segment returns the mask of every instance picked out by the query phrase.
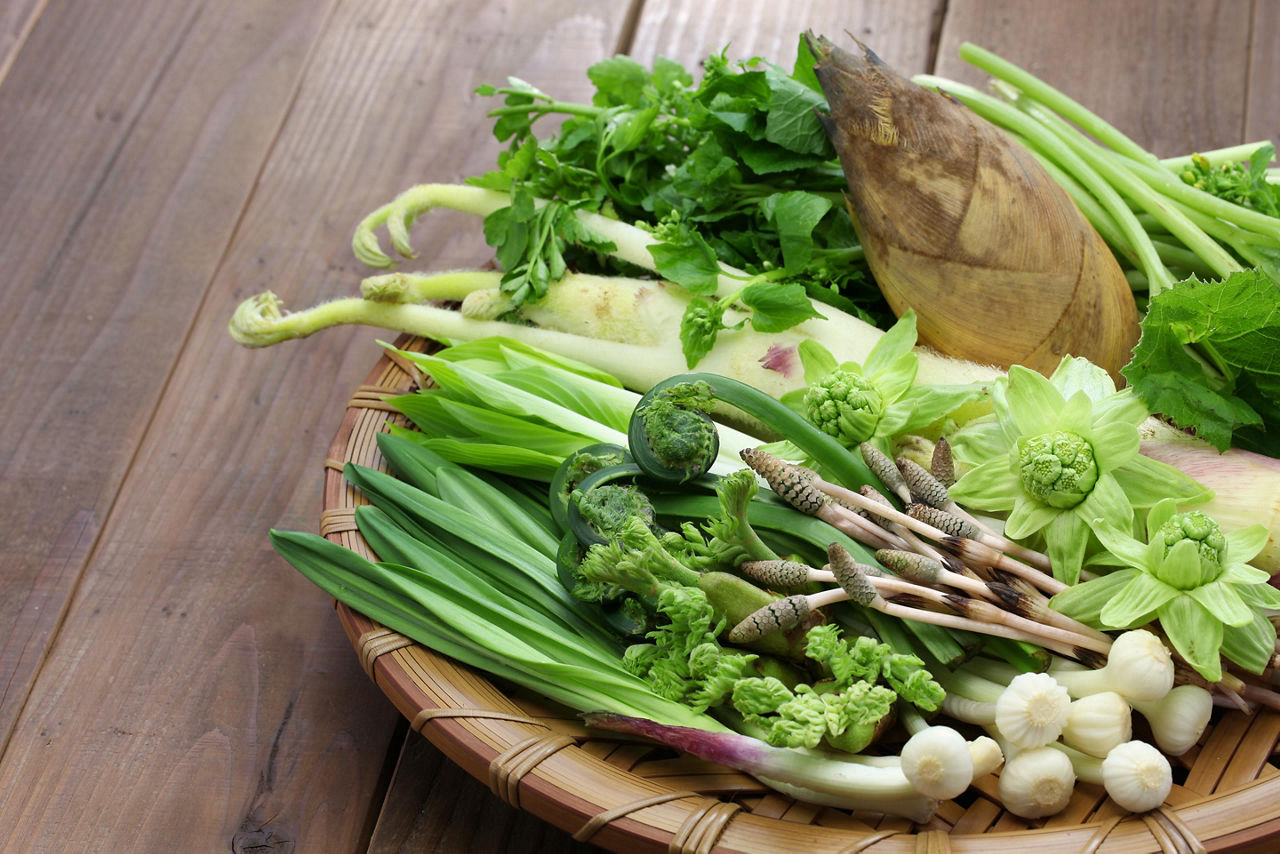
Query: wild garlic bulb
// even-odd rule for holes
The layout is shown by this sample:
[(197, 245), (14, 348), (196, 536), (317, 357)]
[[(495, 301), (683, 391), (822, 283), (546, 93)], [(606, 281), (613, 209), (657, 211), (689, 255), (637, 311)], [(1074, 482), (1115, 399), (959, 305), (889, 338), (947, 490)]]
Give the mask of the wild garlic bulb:
[(968, 743), (970, 753), (973, 766), (973, 778), (976, 779), (999, 770), (1004, 763), (1004, 754), (996, 740), (987, 736), (979, 736)]
[(1070, 759), (1062, 752), (1049, 745), (1019, 751), (1007, 760), (999, 777), (998, 794), (1005, 808), (1013, 814), (1023, 818), (1037, 818), (1057, 814), (1067, 805), (1074, 790), (1076, 776)]
[(1054, 675), (1074, 697), (1080, 697), (1104, 691), (1114, 691), (1129, 700), (1151, 701), (1160, 699), (1170, 692), (1173, 684), (1174, 670), (1172, 658), (1168, 650), (1157, 636), (1143, 628), (1124, 632), (1116, 638), (1108, 655), (1107, 665), (1095, 670), (1055, 670)]
[(1132, 735), (1132, 714), (1130, 705), (1121, 695), (1113, 691), (1105, 691), (1077, 699), (1070, 704), (1062, 735), (1063, 741), (1082, 752), (1098, 757), (1104, 757), (1115, 747), (1130, 740)]
[(957, 730), (946, 726), (929, 726), (912, 735), (904, 745), (900, 753), (902, 771), (915, 789), (925, 796), (942, 800), (955, 798), (968, 788), (974, 777), (974, 766), (969, 744)]
[(1212, 694), (1204, 688), (1189, 683), (1174, 687), (1163, 699), (1156, 701), (1132, 701), (1132, 706), (1146, 718), (1151, 727), (1157, 746), (1168, 755), (1179, 756), (1189, 750), (1197, 743), (1207, 727), (1213, 710)]
[(996, 701), (995, 724), (1001, 735), (1012, 745), (1019, 748), (1036, 748), (1058, 739), (1066, 723), (1071, 702), (1068, 691), (1054, 677), (1044, 673), (1021, 673), (1012, 680)]
[(1113, 749), (1102, 762), (1103, 781), (1107, 792), (1115, 802), (1126, 809), (1136, 812), (1142, 812), (1156, 808), (1164, 802), (1172, 787), (1172, 771), (1168, 759), (1155, 747), (1143, 741), (1133, 740), (1120, 745)]

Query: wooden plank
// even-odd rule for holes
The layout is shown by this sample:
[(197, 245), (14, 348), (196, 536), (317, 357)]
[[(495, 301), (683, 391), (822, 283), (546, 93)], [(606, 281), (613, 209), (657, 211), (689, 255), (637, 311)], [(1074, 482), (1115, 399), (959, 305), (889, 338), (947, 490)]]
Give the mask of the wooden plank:
[(1280, 89), (1274, 84), (1280, 77), (1280, 18), (1280, 5), (1273, 3), (1255, 3), (1253, 7), (1252, 34), (1249, 55), (1250, 63), (1247, 88), (1247, 111), (1240, 139), (1247, 141), (1267, 139), (1280, 147)]
[(500, 801), (481, 783), (450, 762), (422, 736), (411, 732), (401, 752), (394, 783), (389, 791), (368, 849), (369, 854), (382, 854), (521, 850), (585, 854), (601, 851), (597, 846), (574, 842), (570, 835)]
[[(198, 303), (212, 270), (203, 268), (195, 297), (181, 307), (196, 320), (170, 334), (184, 349), (80, 585), (37, 689), (32, 692), (0, 769), (0, 822), (13, 846), (30, 848), (51, 833), (71, 850), (133, 847), (141, 837), (155, 850), (236, 850), (269, 843), (304, 850), (355, 850), (361, 846), (397, 716), (362, 673), (324, 595), (281, 562), (267, 546), (265, 525), (316, 530), (322, 460), (347, 398), (379, 353), (369, 330), (352, 330), (263, 354), (240, 349), (226, 337), (226, 321), (239, 299), (269, 286), (301, 305), (356, 288), (361, 273), (349, 259), (350, 230), (362, 215), (412, 182), (461, 177), (492, 162), (498, 147), (475, 117), (488, 104), (471, 94), (479, 82), (501, 80), (512, 67), (546, 71), (529, 77), (548, 88), (582, 79), (586, 63), (612, 52), (624, 6), (602, 11), (594, 4), (351, 2), (308, 10), (325, 24), (320, 37), (300, 19), (275, 39), (311, 51), (305, 78), (292, 92), (288, 117), (263, 164), (262, 152), (240, 152), (257, 184), (232, 242), (187, 217), (157, 225), (167, 248), (200, 249), (207, 238), (219, 263), (206, 302)], [(191, 44), (217, 31), (214, 13), (275, 17), (278, 4), (210, 4), (153, 89), (179, 99), (200, 86), (172, 69), (224, 61)], [(468, 254), (455, 228), (424, 228), (424, 257), (451, 267)], [(276, 57), (260, 52), (261, 67), (241, 84), (247, 92), (274, 79)], [(114, 263), (151, 268), (157, 248), (143, 242)], [(105, 378), (121, 408), (131, 401), (119, 386), (131, 378), (128, 364)], [(103, 211), (101, 241), (122, 228)], [(166, 289), (150, 276), (144, 294), (154, 302)], [(234, 106), (217, 101), (191, 118), (195, 119)], [(187, 155), (189, 169), (205, 166), (198, 152)], [(86, 257), (116, 260), (97, 245)], [(152, 345), (134, 329), (139, 354)], [(147, 425), (147, 407), (135, 418), (139, 433)], [(219, 54), (237, 57), (236, 45), (223, 45)], [(247, 40), (238, 27), (225, 38)], [(185, 266), (170, 256), (174, 275)], [(135, 314), (157, 310), (135, 303)]]
[(757, 55), (788, 69), (793, 66), (801, 33), (810, 29), (839, 43), (847, 42), (846, 31), (860, 38), (884, 59), (904, 73), (917, 73), (929, 67), (935, 22), (945, 4), (937, 0), (821, 0), (815, 3), (792, 0), (708, 0), (696, 4), (674, 0), (647, 0), (639, 20), (630, 53), (643, 63), (660, 55), (679, 60), (687, 66), (727, 47), (730, 59), (744, 60)]
[(289, 103), (308, 45), (323, 16), (323, 8), (308, 2), (194, 5), (134, 0), (109, 4), (49, 3), (0, 86), (0, 248), (6, 286), (0, 289), (0, 466), (0, 565), (0, 742), (6, 739), (98, 535), (183, 341)]
[(960, 43), (972, 41), (1027, 69), (1085, 105), (1161, 157), (1241, 143), (1249, 60), (1250, 0), (1218, 0), (1188, 4), (1165, 0), (1135, 0), (1125, 3), (1121, 14), (1108, 0), (1081, 0), (1074, 2), (999, 0), (953, 0), (943, 27), (936, 74), (980, 86), (985, 84), (985, 74), (957, 58)]
[(49, 0), (13, 0), (0, 9), (0, 84), (4, 80), (40, 16)]

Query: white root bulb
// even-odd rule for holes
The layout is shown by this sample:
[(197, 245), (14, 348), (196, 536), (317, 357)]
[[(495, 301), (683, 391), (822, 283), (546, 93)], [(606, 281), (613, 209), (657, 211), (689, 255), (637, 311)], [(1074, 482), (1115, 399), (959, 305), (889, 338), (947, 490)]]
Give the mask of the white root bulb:
[(1132, 711), (1128, 701), (1115, 691), (1106, 691), (1080, 698), (1071, 703), (1062, 735), (1063, 740), (1066, 744), (1092, 756), (1104, 757), (1115, 747), (1130, 740), (1132, 736)]
[(1071, 700), (1067, 689), (1046, 673), (1022, 673), (1015, 677), (1000, 695), (995, 704), (995, 724), (1001, 736), (1014, 746), (1020, 748), (1036, 748), (1058, 739), (1067, 721)]
[(1056, 814), (1066, 807), (1074, 790), (1076, 778), (1071, 761), (1068, 756), (1059, 750), (1047, 745), (1017, 752), (1007, 760), (999, 778), (998, 794), (1007, 811), (1023, 818), (1037, 818)]
[(930, 726), (912, 735), (904, 745), (900, 753), (902, 771), (915, 789), (925, 796), (942, 800), (956, 797), (967, 789), (974, 778), (974, 765), (968, 742), (957, 730), (946, 726)]
[(1105, 789), (1115, 802), (1126, 809), (1136, 812), (1143, 812), (1156, 808), (1164, 802), (1172, 787), (1172, 771), (1168, 759), (1155, 747), (1143, 741), (1133, 740), (1120, 745), (1113, 749), (1102, 762), (1102, 772)]

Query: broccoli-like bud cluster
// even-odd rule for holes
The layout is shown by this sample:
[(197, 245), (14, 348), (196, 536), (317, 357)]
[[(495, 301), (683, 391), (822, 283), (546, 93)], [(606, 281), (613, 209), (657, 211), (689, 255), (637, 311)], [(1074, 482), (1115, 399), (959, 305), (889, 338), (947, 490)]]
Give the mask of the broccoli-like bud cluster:
[(1059, 431), (1020, 439), (1018, 445), (1018, 465), (1022, 484), (1027, 492), (1049, 506), (1060, 508), (1070, 508), (1080, 503), (1091, 491), (1099, 475), (1092, 448), (1081, 436), (1069, 432)]

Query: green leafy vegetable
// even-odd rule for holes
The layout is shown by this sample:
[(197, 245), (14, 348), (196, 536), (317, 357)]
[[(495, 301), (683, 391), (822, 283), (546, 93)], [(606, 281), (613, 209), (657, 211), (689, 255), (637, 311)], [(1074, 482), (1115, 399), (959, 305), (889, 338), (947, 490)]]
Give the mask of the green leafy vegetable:
[[(1259, 272), (1241, 272), (1220, 281), (1187, 280), (1153, 298), (1142, 324), (1142, 336), (1123, 374), (1150, 408), (1223, 450), (1233, 443), (1274, 456), (1280, 455), (1280, 354), (1280, 287)], [(1185, 346), (1196, 344), (1198, 351), (1207, 354), (1213, 364), (1205, 366)]]
[[(613, 272), (617, 263), (602, 257), (611, 247), (607, 240), (576, 222), (573, 210), (593, 211), (651, 228), (655, 243), (649, 246), (655, 272), (695, 294), (681, 330), (688, 367), (695, 366), (722, 330), (750, 322), (762, 331), (780, 331), (817, 315), (811, 299), (882, 320), (892, 316), (873, 286), (841, 197), (846, 181), (814, 108), (825, 103), (812, 72), (813, 58), (802, 41), (792, 74), (756, 58), (734, 65), (723, 53), (707, 58), (701, 82), (677, 63), (660, 57), (649, 70), (627, 57), (615, 57), (593, 65), (587, 73), (595, 88), (590, 104), (564, 103), (515, 78), (504, 87), (482, 86), (479, 94), (504, 97), (503, 106), (491, 110), (496, 138), (508, 143), (496, 170), (469, 180), (472, 185), (511, 193), (511, 204), (489, 214), (484, 231), (504, 270), (502, 287), (517, 303), (538, 298), (568, 267), (587, 272)], [(746, 272), (743, 290), (725, 299), (711, 301), (724, 265)], [(534, 126), (545, 115), (565, 118), (557, 134), (539, 137)], [(725, 324), (725, 309), (737, 305), (745, 316)], [(549, 201), (539, 209), (534, 197)]]

